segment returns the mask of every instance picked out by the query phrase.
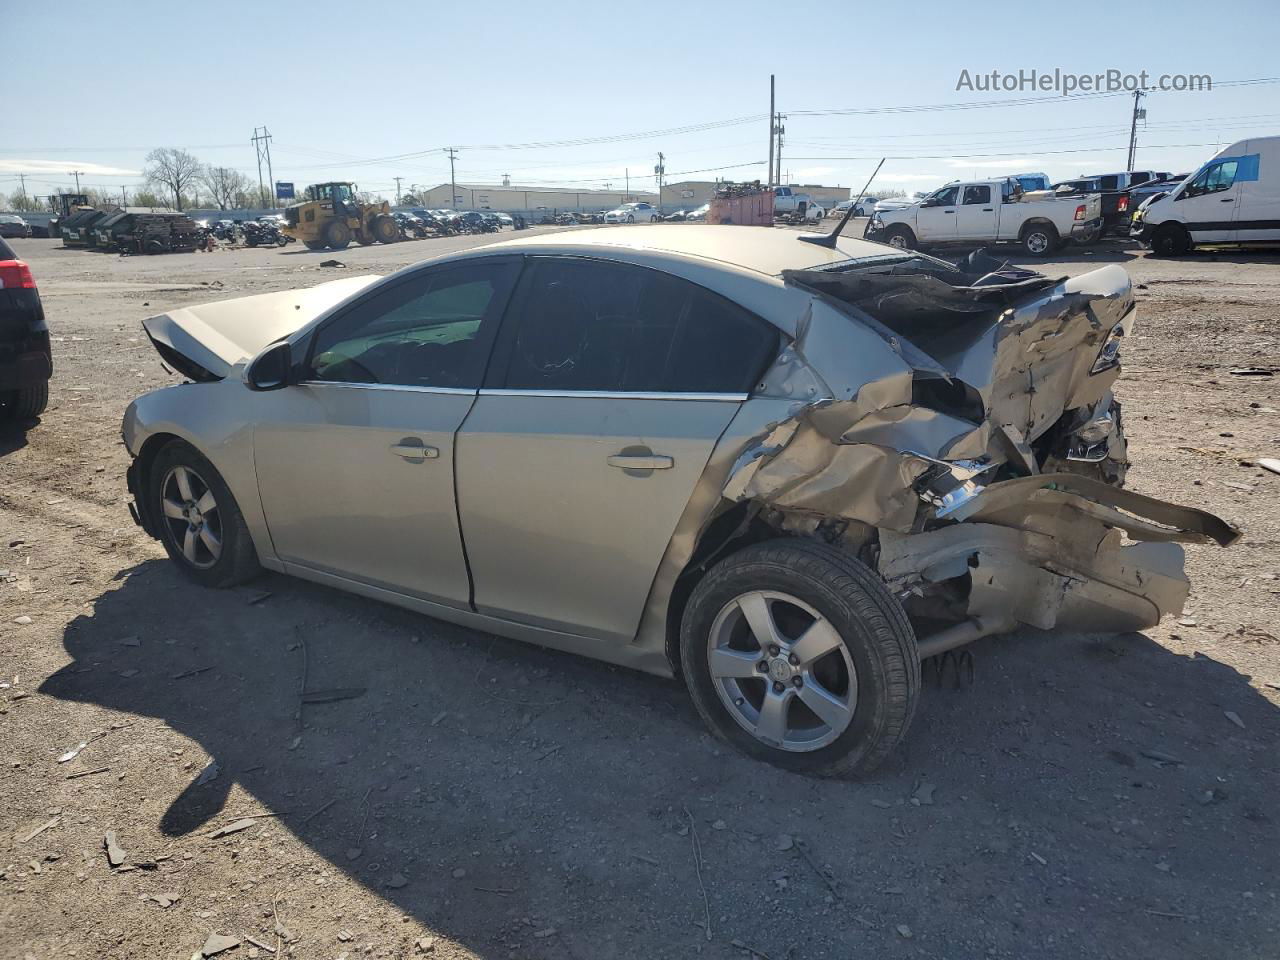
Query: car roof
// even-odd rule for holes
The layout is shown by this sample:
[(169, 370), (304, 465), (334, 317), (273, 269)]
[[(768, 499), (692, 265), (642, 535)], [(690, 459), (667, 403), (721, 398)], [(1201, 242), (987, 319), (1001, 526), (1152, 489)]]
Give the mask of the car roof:
[(860, 258), (888, 255), (896, 252), (884, 245), (847, 236), (840, 237), (834, 249), (800, 241), (802, 233), (782, 228), (714, 225), (653, 224), (649, 225), (591, 229), (514, 239), (479, 248), (486, 253), (519, 252), (591, 255), (611, 250), (624, 250), (633, 253), (647, 251), (698, 260), (724, 263), (769, 276), (777, 276), (785, 270), (820, 267)]

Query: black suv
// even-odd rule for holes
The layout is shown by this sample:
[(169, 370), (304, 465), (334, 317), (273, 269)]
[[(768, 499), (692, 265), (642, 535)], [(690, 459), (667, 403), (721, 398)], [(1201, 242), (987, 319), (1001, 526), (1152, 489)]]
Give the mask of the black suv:
[(0, 416), (27, 419), (38, 416), (45, 410), (48, 400), (48, 383), (52, 374), (50, 339), (38, 290), (28, 265), (18, 258), (10, 246), (0, 239)]

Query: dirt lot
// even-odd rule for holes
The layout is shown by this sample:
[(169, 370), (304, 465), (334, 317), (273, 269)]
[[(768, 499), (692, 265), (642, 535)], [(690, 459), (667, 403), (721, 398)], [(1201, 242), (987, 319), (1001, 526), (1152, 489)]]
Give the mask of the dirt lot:
[[(926, 690), (906, 749), (867, 783), (806, 780), (745, 760), (708, 737), (679, 685), (495, 638), (277, 575), (232, 592), (207, 592), (186, 583), (128, 516), (119, 418), (131, 397), (169, 382), (138, 321), (169, 306), (312, 284), (354, 271), (382, 271), (478, 240), (454, 239), (343, 251), (347, 269), (319, 269), (327, 255), (292, 248), (130, 259), (55, 248), (52, 241), (15, 241), (38, 278), (56, 343), (52, 407), (38, 424), (0, 434), (0, 958), (189, 958), (214, 931), (242, 942), (224, 957), (256, 956), (506, 958), (999, 958), (1275, 957), (1280, 929), (1280, 627), (1280, 478), (1252, 466), (1253, 457), (1280, 456), (1280, 377), (1235, 377), (1230, 369), (1280, 363), (1280, 255), (1198, 256), (1160, 263), (1120, 244), (1040, 267), (1051, 274), (1076, 274), (1108, 260), (1126, 265), (1139, 287), (1139, 323), (1121, 384), (1136, 490), (1213, 510), (1247, 531), (1233, 549), (1189, 548), (1193, 592), (1188, 616), (1142, 635), (1090, 636), (1026, 632), (977, 643), (974, 685)], [(361, 687), (358, 698), (299, 707), (302, 674), (311, 688)], [(122, 849), (119, 870), (108, 866), (107, 830)]]

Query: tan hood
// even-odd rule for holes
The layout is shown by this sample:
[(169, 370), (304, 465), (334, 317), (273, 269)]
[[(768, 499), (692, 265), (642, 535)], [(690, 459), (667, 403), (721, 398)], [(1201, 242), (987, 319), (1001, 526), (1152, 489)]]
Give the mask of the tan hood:
[(308, 288), (231, 299), (182, 308), (144, 319), (143, 326), (162, 357), (184, 374), (198, 380), (223, 379), (236, 364), (253, 357), (267, 345), (287, 337), (332, 308), (382, 278), (378, 275), (361, 275), (328, 282)]

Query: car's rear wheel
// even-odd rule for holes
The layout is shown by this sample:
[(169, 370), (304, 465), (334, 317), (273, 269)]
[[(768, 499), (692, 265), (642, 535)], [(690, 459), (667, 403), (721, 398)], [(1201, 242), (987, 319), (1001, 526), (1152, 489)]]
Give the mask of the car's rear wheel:
[(345, 249), (350, 244), (353, 234), (349, 226), (342, 221), (334, 220), (328, 224), (324, 232), (324, 238), (327, 246), (335, 250)]
[(325, 242), (322, 240), (308, 240), (303, 241), (306, 248), (310, 250), (321, 250), (325, 249)]
[(697, 711), (715, 733), (749, 755), (790, 770), (824, 776), (855, 775), (870, 771), (890, 754), (905, 735), (914, 712), (919, 686), (919, 662), (914, 633), (902, 607), (871, 570), (847, 553), (814, 541), (784, 538), (749, 547), (718, 563), (695, 587), (681, 621), (681, 658), (684, 675)]
[(1032, 256), (1046, 256), (1056, 249), (1059, 237), (1056, 229), (1050, 224), (1034, 224), (1025, 228), (1021, 237), (1025, 252)]
[(253, 543), (242, 514), (230, 490), (212, 463), (189, 444), (175, 440), (159, 451), (152, 463), (147, 482), (149, 506), (162, 542), (170, 557), (187, 576), (206, 587), (228, 587), (243, 583), (261, 571)]
[(8, 410), (11, 417), (18, 420), (27, 420), (40, 416), (47, 408), (49, 396), (48, 381), (13, 390), (10, 395)]

